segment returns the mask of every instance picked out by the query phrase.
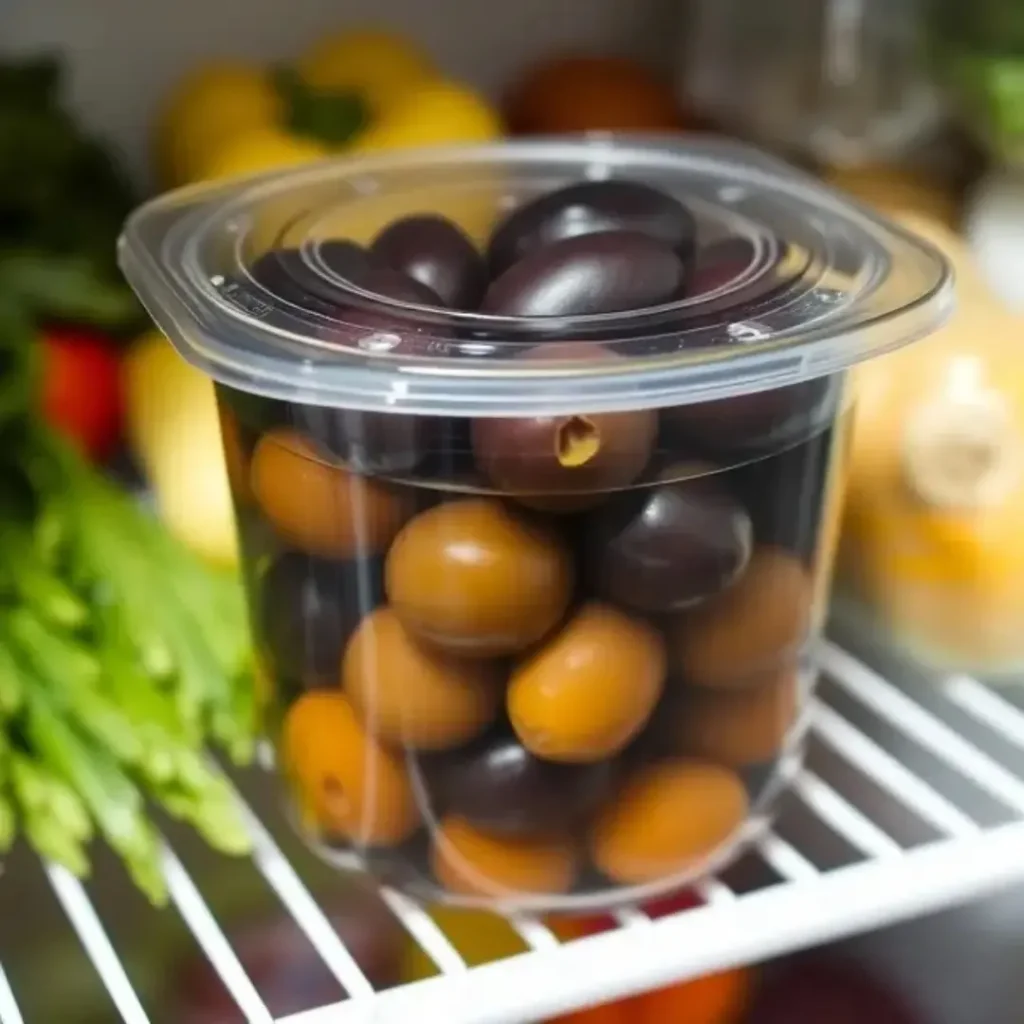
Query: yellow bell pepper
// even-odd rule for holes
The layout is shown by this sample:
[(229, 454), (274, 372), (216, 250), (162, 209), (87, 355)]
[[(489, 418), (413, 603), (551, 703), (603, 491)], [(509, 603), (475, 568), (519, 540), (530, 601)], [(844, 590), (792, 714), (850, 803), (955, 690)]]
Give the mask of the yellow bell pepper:
[(407, 40), (385, 32), (365, 29), (321, 40), (298, 58), (293, 67), (274, 70), (230, 61), (213, 62), (187, 75), (170, 97), (156, 125), (155, 154), (163, 184), (173, 186), (201, 180), (248, 175), (304, 163), (338, 153), (383, 151), (416, 146), (488, 141), (500, 137), (503, 127), (494, 107), (469, 87), (443, 78), (426, 55)]

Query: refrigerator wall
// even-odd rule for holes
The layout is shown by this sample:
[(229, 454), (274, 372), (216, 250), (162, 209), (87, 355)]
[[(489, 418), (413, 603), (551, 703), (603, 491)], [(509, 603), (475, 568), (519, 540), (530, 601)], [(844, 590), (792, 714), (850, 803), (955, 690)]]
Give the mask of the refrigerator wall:
[(426, 45), (442, 67), (491, 91), (498, 91), (524, 62), (542, 51), (580, 48), (640, 57), (665, 64), (671, 60), (681, 12), (680, 0), (520, 0), (512, 5), (483, 0), (263, 0), (0, 0), (0, 45), (9, 50), (59, 46), (71, 56), (74, 102), (91, 123), (120, 141), (138, 172), (144, 169), (147, 126), (154, 106), (183, 70), (202, 58), (224, 55), (274, 60), (294, 55), (320, 35), (346, 25), (364, 23), (399, 25)]

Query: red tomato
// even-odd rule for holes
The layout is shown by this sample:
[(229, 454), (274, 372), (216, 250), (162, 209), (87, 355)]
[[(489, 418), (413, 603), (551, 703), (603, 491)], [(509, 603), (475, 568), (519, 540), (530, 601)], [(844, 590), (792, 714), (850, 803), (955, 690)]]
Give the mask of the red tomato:
[(71, 329), (49, 329), (41, 336), (43, 374), (40, 399), (43, 416), (49, 424), (80, 447), (82, 451), (95, 461), (103, 461), (114, 453), (121, 435), (123, 412), (119, 353), (116, 348), (101, 335), (87, 330)]

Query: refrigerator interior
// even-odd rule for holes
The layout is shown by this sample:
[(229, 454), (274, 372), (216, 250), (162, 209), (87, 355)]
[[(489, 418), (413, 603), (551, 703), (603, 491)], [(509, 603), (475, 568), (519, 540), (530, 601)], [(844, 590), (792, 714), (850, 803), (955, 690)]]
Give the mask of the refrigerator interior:
[[(321, 0), (291, 0), (285, 5), (267, 0), (184, 0), (173, 4), (132, 0), (0, 0), (0, 38), (5, 49), (13, 52), (55, 48), (68, 55), (73, 103), (91, 126), (120, 144), (140, 181), (147, 181), (147, 124), (160, 97), (181, 70), (207, 55), (241, 55), (267, 59), (288, 56), (329, 28), (367, 21), (397, 24), (421, 40), (445, 67), (496, 94), (523, 62), (547, 51), (575, 48), (626, 54), (670, 70), (678, 50), (682, 0), (525, 0), (513, 5), (496, 5), (475, 0), (349, 0), (345, 5)], [(1017, 978), (1024, 948), (1024, 890), (1010, 890), (972, 905), (849, 941), (849, 949), (888, 975), (930, 1013), (933, 1024), (1007, 1024), (1022, 990)], [(28, 1000), (26, 1021), (59, 1019), (31, 1014), (53, 1012), (45, 978), (66, 972), (68, 996), (81, 979), (83, 999), (96, 999), (112, 1011), (39, 866), (22, 849), (0, 882), (0, 930), (10, 935), (12, 921), (19, 921), (19, 941), (0, 943), (5, 955), (13, 950), (26, 963), (56, 940), (60, 959), (29, 968), (38, 992)], [(159, 952), (189, 941), (187, 928), (168, 938), (146, 930), (147, 915), (111, 865), (101, 864), (94, 890), (117, 945), (141, 955), (127, 967), (133, 985), (158, 988), (162, 969), (157, 962), (143, 963), (147, 943)], [(804, 833), (799, 822), (787, 838), (806, 856), (813, 857), (817, 841), (812, 824)], [(216, 870), (177, 833), (197, 873)], [(901, 900), (902, 892), (869, 892), (874, 882), (865, 877), (865, 899), (881, 902)], [(270, 786), (259, 785), (255, 806), (269, 809), (275, 800)], [(317, 884), (329, 886), (329, 873), (303, 860)], [(275, 824), (275, 836), (290, 852), (296, 844)], [(219, 901), (230, 904), (231, 894), (214, 884)], [(857, 799), (869, 804), (874, 797), (865, 790)], [(955, 875), (961, 866), (954, 858), (948, 868)], [(917, 772), (928, 781), (926, 765)]]

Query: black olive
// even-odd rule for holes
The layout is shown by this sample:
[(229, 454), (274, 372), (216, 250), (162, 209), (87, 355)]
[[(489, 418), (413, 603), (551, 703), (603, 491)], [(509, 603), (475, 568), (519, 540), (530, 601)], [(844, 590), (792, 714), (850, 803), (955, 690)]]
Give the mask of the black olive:
[(689, 210), (672, 196), (638, 182), (608, 180), (579, 183), (547, 194), (516, 209), (492, 236), (487, 257), (493, 273), (501, 273), (533, 251), (566, 238), (612, 230), (624, 230), (642, 233), (672, 249), (684, 262), (688, 262), (693, 254), (697, 223)]
[(341, 658), (345, 645), (363, 617), (383, 602), (383, 583), (381, 567), (372, 558), (355, 562), (331, 562), (296, 552), (288, 552), (278, 558), (258, 581), (259, 603), (257, 644), (268, 652), (275, 672), (283, 682), (293, 686), (338, 686)]
[(661, 416), (670, 434), (687, 445), (710, 454), (750, 455), (765, 454), (790, 446), (819, 432), (829, 425), (836, 409), (839, 389), (831, 378), (820, 378), (778, 388), (772, 388), (712, 401), (683, 405), (664, 410)]
[(556, 764), (542, 760), (526, 750), (510, 731), (499, 729), (469, 746), (447, 754), (423, 759), (429, 787), (442, 812), (457, 814), (477, 827), (503, 833), (532, 833), (554, 828), (562, 829), (587, 817), (610, 792), (616, 775), (614, 763), (607, 761), (584, 765)]
[(309, 264), (298, 250), (287, 248), (267, 251), (253, 263), (250, 272), (251, 278), (269, 294), (261, 297), (276, 305), (282, 303), (322, 315), (333, 316), (344, 299), (346, 293), (321, 276), (314, 267)]
[(459, 228), (446, 218), (435, 215), (418, 215), (403, 218), (389, 225), (375, 240), (370, 250), (372, 257), (426, 286), (439, 297), (444, 305), (457, 309), (475, 309), (486, 287), (486, 273), (482, 258), (471, 242)]
[(539, 317), (592, 314), (641, 309), (665, 303), (681, 297), (686, 279), (686, 268), (672, 249), (646, 235), (631, 231), (607, 231), (562, 240), (533, 251), (491, 283), (481, 307), (482, 312), (510, 316)]
[(296, 405), (293, 409), (292, 423), (322, 450), (345, 463), (348, 468), (364, 473), (399, 473), (411, 470), (418, 465), (432, 447), (432, 441), (435, 435), (436, 418), (393, 412), (368, 412), (312, 406)]
[(715, 595), (730, 585), (742, 572), (749, 560), (753, 543), (752, 521), (743, 507), (716, 476), (704, 475), (620, 496), (590, 514), (587, 524), (587, 564), (599, 595), (645, 613), (666, 613), (682, 610)]

